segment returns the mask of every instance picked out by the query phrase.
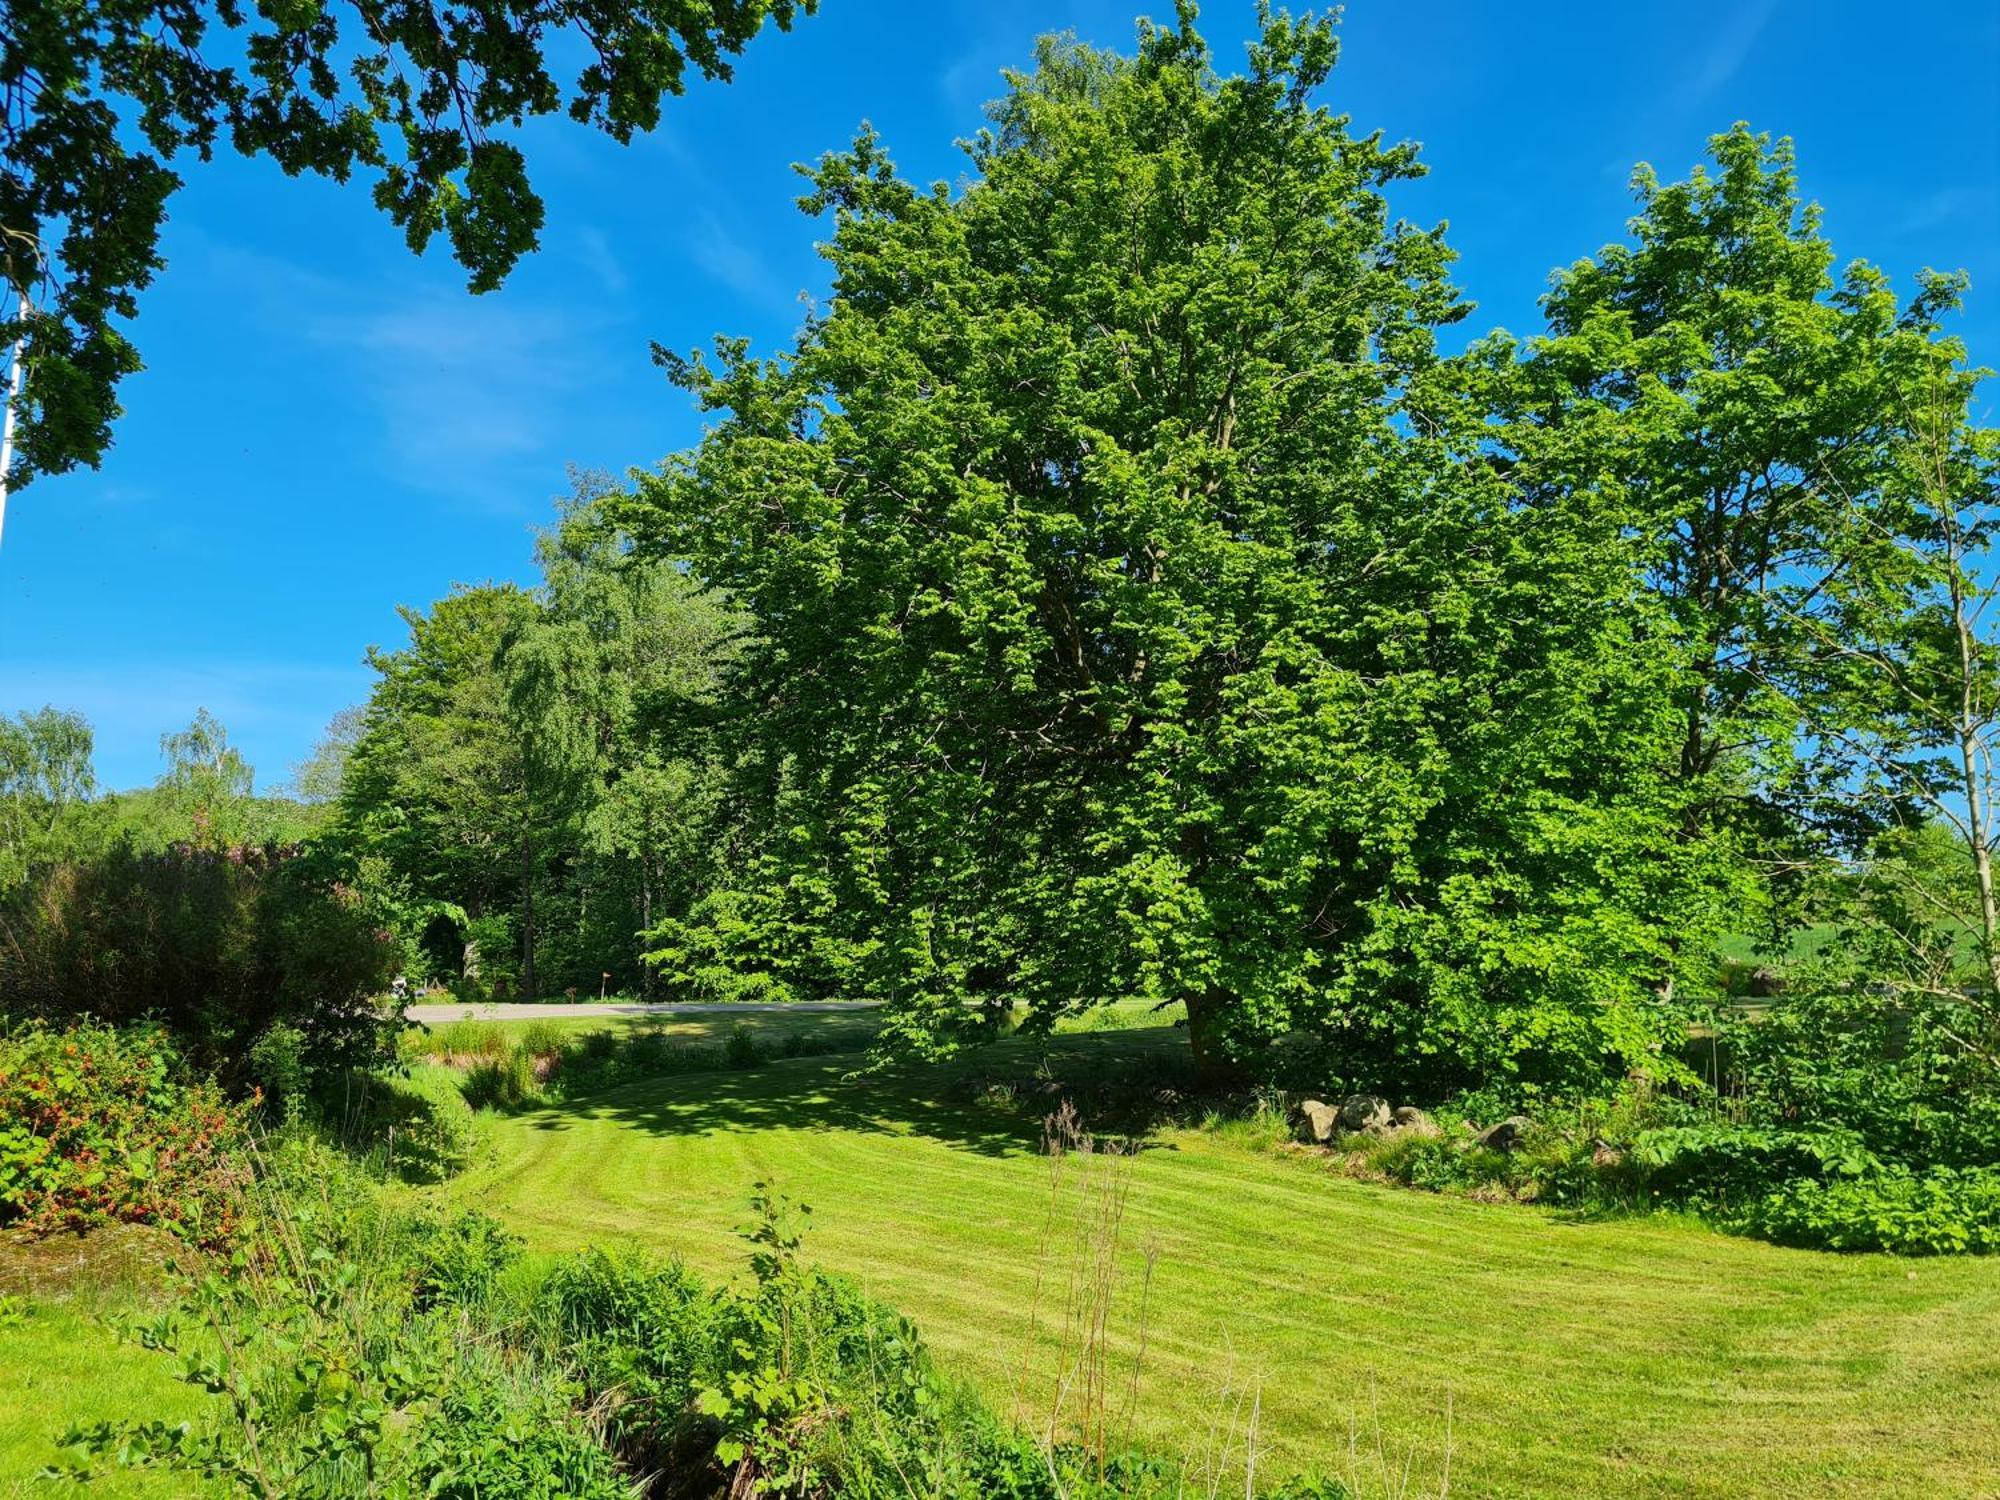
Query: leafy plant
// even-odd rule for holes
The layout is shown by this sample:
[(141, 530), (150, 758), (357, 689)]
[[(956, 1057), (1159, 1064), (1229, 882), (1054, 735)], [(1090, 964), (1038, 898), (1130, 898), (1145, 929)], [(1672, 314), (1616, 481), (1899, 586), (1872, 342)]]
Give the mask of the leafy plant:
[(181, 1357), (183, 1378), (216, 1398), (215, 1415), (190, 1425), (131, 1418), (90, 1423), (64, 1435), (72, 1471), (89, 1478), (92, 1463), (108, 1461), (189, 1472), (256, 1500), (344, 1500), (357, 1495), (509, 1496), (521, 1500), (628, 1500), (632, 1489), (578, 1404), (566, 1369), (509, 1344), (473, 1318), (517, 1250), (492, 1222), (475, 1215), (401, 1221), (352, 1164), (307, 1136), (277, 1141), (244, 1195), (265, 1236), (257, 1245), (189, 1272), (177, 1308), (133, 1330), (142, 1346)]
[(0, 1222), (20, 1222), (37, 1229), (76, 1228), (113, 1221), (161, 1225), (197, 1245), (227, 1247), (242, 1227), (237, 1192), (247, 1125), (245, 1110), (227, 1103), (213, 1086), (192, 1079), (167, 1032), (152, 1025), (121, 1029), (86, 1022), (58, 1030), (32, 1021), (0, 1036)]
[(1921, 1175), (1879, 1173), (1827, 1181), (1805, 1178), (1788, 1181), (1753, 1204), (1744, 1219), (1755, 1232), (1782, 1243), (1839, 1250), (1876, 1250), (1907, 1254), (2000, 1254), (2000, 1170), (1939, 1168)]
[(477, 1122), (455, 1075), (442, 1068), (418, 1067), (404, 1076), (386, 1075), (376, 1083), (370, 1123), (370, 1134), (386, 1141), (391, 1165), (399, 1174), (414, 1182), (436, 1182), (457, 1174), (472, 1162), (478, 1142)]

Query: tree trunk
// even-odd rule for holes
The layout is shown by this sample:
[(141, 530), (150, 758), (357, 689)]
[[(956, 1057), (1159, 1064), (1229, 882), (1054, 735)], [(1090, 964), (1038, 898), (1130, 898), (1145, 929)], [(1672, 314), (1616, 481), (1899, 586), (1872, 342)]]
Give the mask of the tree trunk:
[(1196, 1073), (1202, 1080), (1210, 1082), (1228, 1082), (1240, 1074), (1240, 1066), (1222, 1047), (1223, 1022), (1232, 998), (1226, 991), (1213, 987), (1191, 997), (1187, 1001), (1189, 1038)]
[(535, 969), (535, 926), (533, 896), (533, 850), (529, 834), (524, 826), (521, 843), (522, 921), (522, 956), (520, 996), (523, 1000), (534, 999), (538, 993)]
[(466, 922), (459, 932), (461, 944), (461, 978), (475, 981), (480, 975), (482, 956), (478, 941), (474, 935), (472, 923), (484, 914), (483, 902), (477, 897), (466, 906)]
[[(641, 934), (650, 934), (652, 927), (653, 892), (651, 864), (649, 860), (641, 860)], [(654, 976), (653, 965), (646, 960), (642, 950), (638, 959), (640, 971), (642, 994), (645, 999), (651, 1000), (654, 992)]]
[(2000, 902), (1996, 901), (1991, 829), (1983, 745), (1981, 739), (1985, 708), (1978, 695), (1979, 650), (1956, 526), (1948, 528), (1951, 603), (1959, 658), (1958, 735), (1963, 792), (1967, 809), (1966, 832), (1972, 858), (1980, 909), (1982, 950), (1988, 981), (1996, 996), (2000, 996)]

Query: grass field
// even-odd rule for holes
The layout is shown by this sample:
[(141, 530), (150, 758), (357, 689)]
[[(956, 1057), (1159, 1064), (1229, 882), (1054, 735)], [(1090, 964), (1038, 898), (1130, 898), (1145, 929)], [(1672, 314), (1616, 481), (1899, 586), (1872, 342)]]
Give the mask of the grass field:
[(0, 1235), (0, 1295), (8, 1298), (0, 1324), (0, 1497), (82, 1494), (139, 1500), (206, 1493), (190, 1479), (105, 1467), (84, 1483), (44, 1481), (37, 1476), (60, 1457), (55, 1437), (72, 1424), (131, 1414), (174, 1422), (196, 1416), (202, 1396), (176, 1378), (172, 1362), (121, 1338), (114, 1323), (147, 1309), (144, 1284), (165, 1248), (161, 1237), (114, 1231), (82, 1239), (62, 1234), (41, 1241), (13, 1232)]
[(459, 1019), (430, 1023), (425, 1029), (432, 1037), (489, 1030), (500, 1034), (517, 1035), (531, 1029), (553, 1036), (576, 1037), (605, 1031), (623, 1035), (656, 1032), (689, 1045), (719, 1044), (738, 1026), (765, 1040), (796, 1034), (838, 1040), (856, 1047), (863, 1046), (876, 1030), (877, 1020), (866, 1011), (818, 1012), (790, 1012), (781, 1007), (744, 1005), (738, 1013), (665, 1014), (605, 1016), (568, 1016), (555, 1006), (547, 1017), (498, 1021)]
[[(549, 1006), (550, 1014), (526, 1019), (495, 1021), (475, 1019), (476, 1012), (468, 1006), (463, 1018), (434, 1022), (411, 1031), (412, 1051), (475, 1051), (482, 1035), (519, 1037), (530, 1034), (567, 1039), (607, 1032), (623, 1036), (656, 1033), (690, 1047), (721, 1045), (734, 1030), (743, 1029), (765, 1043), (777, 1043), (793, 1035), (811, 1040), (816, 1051), (836, 1047), (859, 1051), (873, 1038), (879, 1022), (866, 1010), (823, 1012), (793, 1010), (783, 1006), (746, 1004), (724, 1013), (581, 1016), (564, 1014), (561, 1007)], [(1057, 1029), (1065, 1035), (1157, 1027), (1181, 1013), (1178, 1007), (1165, 1013), (1138, 1002), (1117, 1002), (1060, 1021)]]
[[(713, 1274), (741, 1274), (751, 1185), (767, 1179), (815, 1209), (805, 1251), (916, 1318), (939, 1355), (1027, 1423), (1044, 1421), (1056, 1375), (1077, 1345), (1056, 1335), (1078, 1269), (1087, 1293), (1102, 1226), (1117, 1222), (1117, 1280), (1107, 1342), (1115, 1429), (1135, 1436), (1240, 1479), (1245, 1436), (1254, 1424), (1261, 1478), (1309, 1465), (1347, 1477), (1363, 1497), (1438, 1495), (1466, 1496), (2000, 1496), (2000, 1264), (1976, 1260), (1912, 1261), (1793, 1252), (1667, 1220), (1594, 1222), (1356, 1183), (1250, 1129), (1156, 1129), (1135, 1155), (1069, 1161), (1059, 1178), (1040, 1148), (1039, 1118), (1079, 1079), (1173, 1071), (1186, 1038), (1138, 1010), (1115, 1010), (1048, 1043), (1006, 1041), (959, 1068), (854, 1078), (858, 1053), (771, 1062), (756, 1070), (680, 1074), (492, 1122), (493, 1160), (444, 1191), (498, 1214), (542, 1250), (629, 1241), (673, 1252)], [(25, 1318), (0, 1320), (0, 1496), (84, 1493), (141, 1499), (198, 1493), (185, 1481), (110, 1472), (80, 1491), (34, 1480), (68, 1421), (110, 1414), (192, 1415), (196, 1398), (161, 1359), (117, 1340), (107, 1323), (137, 1292), (82, 1293), (30, 1284)], [(863, 1044), (869, 1024), (858, 1017), (767, 1014), (742, 1018), (774, 1037), (798, 1028)], [(689, 1045), (717, 1044), (738, 1018), (698, 1016), (667, 1023)], [(571, 1029), (632, 1029), (659, 1021), (568, 1019)]]
[(0, 1497), (82, 1494), (140, 1499), (204, 1494), (190, 1478), (103, 1467), (84, 1484), (42, 1481), (36, 1476), (59, 1457), (54, 1436), (71, 1424), (135, 1412), (173, 1422), (194, 1416), (201, 1396), (175, 1378), (168, 1360), (123, 1342), (106, 1320), (111, 1308), (89, 1308), (59, 1300), (36, 1300), (22, 1322), (0, 1329)]
[[(1449, 1454), (1450, 1493), (1461, 1496), (2000, 1496), (2000, 1268), (1989, 1261), (1912, 1261), (1799, 1253), (1666, 1221), (1581, 1223), (1538, 1211), (1377, 1187), (1334, 1177), (1315, 1161), (1222, 1132), (1167, 1129), (1112, 1166), (1123, 1201), (1111, 1371), (1121, 1391), (1137, 1350), (1146, 1252), (1155, 1252), (1134, 1421), (1140, 1437), (1199, 1457), (1256, 1423), (1266, 1475), (1308, 1464), (1350, 1473), (1367, 1493), (1396, 1493), (1379, 1468), (1412, 1462), (1410, 1494), (1437, 1494)], [(806, 1252), (915, 1317), (944, 1358), (1032, 1420), (1048, 1405), (1049, 1352), (1030, 1355), (1029, 1320), (1057, 1321), (1077, 1247), (1061, 1225), (1112, 1196), (1068, 1203), (1055, 1193), (1035, 1118), (1053, 1097), (1037, 1087), (1011, 1100), (956, 1087), (940, 1074), (849, 1079), (852, 1057), (774, 1062), (757, 1071), (663, 1079), (498, 1122), (495, 1161), (457, 1189), (548, 1249), (628, 1240), (675, 1252), (712, 1273), (741, 1269), (740, 1226), (753, 1182), (768, 1178), (815, 1209)], [(1044, 1068), (1059, 1075), (1143, 1055), (1178, 1056), (1184, 1034), (1160, 1027), (1057, 1038)], [(1027, 1077), (1038, 1061), (1032, 1044), (1012, 1041), (979, 1057), (979, 1070)]]

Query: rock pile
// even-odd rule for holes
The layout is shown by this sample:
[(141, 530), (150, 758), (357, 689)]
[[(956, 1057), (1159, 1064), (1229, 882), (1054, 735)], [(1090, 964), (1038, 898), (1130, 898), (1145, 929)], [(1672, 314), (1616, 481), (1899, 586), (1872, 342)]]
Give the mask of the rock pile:
[(1435, 1137), (1441, 1133), (1432, 1118), (1422, 1110), (1411, 1106), (1394, 1107), (1381, 1095), (1360, 1093), (1347, 1096), (1337, 1106), (1315, 1099), (1305, 1100), (1298, 1109), (1301, 1136), (1313, 1144), (1328, 1144), (1341, 1134), (1362, 1134), (1381, 1135), (1397, 1133)]
[(1490, 1149), (1509, 1153), (1518, 1147), (1532, 1128), (1532, 1120), (1516, 1114), (1489, 1127), (1478, 1135), (1476, 1145)]
[[(1294, 1111), (1300, 1137), (1309, 1144), (1332, 1144), (1344, 1135), (1439, 1137), (1444, 1133), (1428, 1113), (1413, 1106), (1392, 1107), (1388, 1099), (1378, 1094), (1360, 1093), (1347, 1096), (1334, 1105), (1318, 1099), (1306, 1099)], [(1503, 1152), (1516, 1150), (1534, 1128), (1531, 1119), (1516, 1114), (1481, 1131), (1469, 1124), (1464, 1127), (1472, 1145)]]

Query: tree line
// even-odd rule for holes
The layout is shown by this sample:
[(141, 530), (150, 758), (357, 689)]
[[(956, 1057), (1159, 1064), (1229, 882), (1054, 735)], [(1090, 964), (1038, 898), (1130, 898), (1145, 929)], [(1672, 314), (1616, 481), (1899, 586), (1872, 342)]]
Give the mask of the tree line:
[(318, 773), (336, 791), (313, 838), (394, 936), (411, 975), (520, 994), (626, 992), (725, 999), (881, 998), (891, 1045), (935, 1054), (1016, 1006), (1040, 1023), (1117, 996), (1185, 1006), (1196, 1057), (1224, 1069), (1289, 1032), (1322, 1037), (1354, 1076), (1566, 1090), (1662, 1066), (1696, 1006), (1728, 987), (1724, 949), (1841, 925), (1853, 977), (1948, 1005), (1964, 1048), (1992, 1057), (2000, 959), (1992, 870), (1993, 632), (1983, 614), (2000, 443), (1978, 420), (1980, 374), (1950, 329), (1965, 279), (1926, 271), (1904, 295), (1868, 262), (1837, 263), (1785, 143), (1737, 125), (1679, 182), (1639, 169), (1628, 235), (1552, 276), (1541, 333), (1465, 339), (1447, 235), (1393, 217), (1395, 186), (1425, 170), (1414, 147), (1359, 133), (1320, 102), (1338, 50), (1328, 22), (1270, 19), (1239, 76), (1222, 76), (1189, 19), (1143, 28), (1133, 57), (1051, 39), (991, 109), (961, 187), (905, 181), (872, 132), (810, 168), (801, 208), (824, 226), (832, 293), (776, 357), (735, 339), (658, 360), (711, 418), (704, 441), (660, 468), (585, 480), (539, 547), (540, 584), (464, 588), (407, 618), (408, 642), (371, 653), (378, 684)]

